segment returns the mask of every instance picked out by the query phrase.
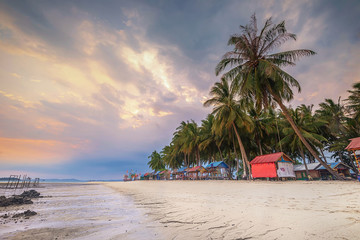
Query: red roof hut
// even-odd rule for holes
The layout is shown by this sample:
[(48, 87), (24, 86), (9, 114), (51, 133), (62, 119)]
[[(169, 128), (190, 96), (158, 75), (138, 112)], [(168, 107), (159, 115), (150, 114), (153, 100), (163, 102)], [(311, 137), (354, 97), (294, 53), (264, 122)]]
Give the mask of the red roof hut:
[(254, 178), (263, 178), (288, 177), (295, 178), (295, 173), (293, 169), (293, 163), (295, 162), (282, 152), (277, 153), (269, 154), (255, 157), (250, 163), (252, 167), (251, 171)]
[(357, 166), (357, 167), (360, 173), (360, 168), (359, 159), (357, 155), (356, 156), (356, 151), (360, 150), (360, 137), (356, 137), (358, 138), (349, 139), (352, 141), (350, 143), (345, 149), (349, 151), (352, 151), (354, 155)]
[(206, 169), (204, 167), (200, 166), (195, 166), (193, 167), (186, 170), (186, 171), (188, 174), (188, 178), (192, 180), (199, 179), (199, 178), (202, 179), (205, 177), (204, 174), (205, 172), (206, 174)]

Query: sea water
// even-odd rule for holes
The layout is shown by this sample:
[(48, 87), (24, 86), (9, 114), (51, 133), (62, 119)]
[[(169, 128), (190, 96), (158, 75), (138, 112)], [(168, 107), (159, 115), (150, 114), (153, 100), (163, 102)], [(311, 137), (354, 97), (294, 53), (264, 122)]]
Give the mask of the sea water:
[(100, 184), (63, 184), (60, 183), (56, 184), (42, 184), (42, 187), (36, 189), (45, 198), (34, 199), (34, 204), (11, 208), (4, 209), (0, 208), (0, 216), (6, 213), (20, 212), (29, 209), (38, 213), (34, 216), (26, 220), (14, 222), (9, 222), (0, 226), (0, 236), (6, 236), (10, 237), (20, 231), (26, 231), (32, 229), (56, 228), (67, 229), (65, 228), (79, 229), (79, 231), (87, 230), (74, 238), (69, 235), (69, 239), (157, 239), (161, 238), (149, 224), (148, 220), (141, 209), (137, 209), (130, 196), (122, 195), (114, 190)]

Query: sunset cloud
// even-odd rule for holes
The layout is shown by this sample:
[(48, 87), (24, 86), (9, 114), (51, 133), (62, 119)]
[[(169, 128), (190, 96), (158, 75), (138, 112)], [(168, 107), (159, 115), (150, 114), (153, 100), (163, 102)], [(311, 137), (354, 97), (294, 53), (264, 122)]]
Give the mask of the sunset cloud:
[[(285, 45), (282, 49), (297, 48), (310, 48), (317, 52), (316, 56), (301, 60), (296, 67), (287, 69), (302, 85), (302, 92), (296, 95), (291, 105), (319, 103), (326, 97), (336, 99), (340, 96), (345, 96), (352, 83), (360, 80), (360, 71), (356, 64), (359, 60), (359, 26), (355, 13), (359, 6), (344, 2), (340, 11), (337, 2), (285, 1), (229, 1), (225, 3), (197, 1), (181, 2), (181, 8), (173, 1), (155, 1), (151, 4), (145, 1), (108, 1), (104, 4), (96, 1), (78, 2), (55, 1), (51, 2), (15, 1), (1, 1), (0, 6), (0, 113), (0, 161), (11, 170), (25, 163), (38, 167), (44, 164), (50, 166), (55, 175), (70, 174), (70, 170), (85, 177), (97, 173), (100, 164), (115, 176), (119, 176), (129, 168), (146, 169), (147, 156), (155, 149), (160, 150), (171, 138), (173, 132), (181, 121), (193, 119), (199, 123), (211, 110), (202, 106), (213, 83), (218, 80), (214, 73), (214, 67), (226, 51), (231, 49), (225, 45), (229, 35), (238, 32), (238, 25), (248, 23), (251, 14), (256, 12), (260, 26), (266, 18), (272, 16), (275, 23), (285, 18), (288, 30), (298, 35), (298, 40)], [(89, 173), (75, 172), (85, 165), (89, 168)]]

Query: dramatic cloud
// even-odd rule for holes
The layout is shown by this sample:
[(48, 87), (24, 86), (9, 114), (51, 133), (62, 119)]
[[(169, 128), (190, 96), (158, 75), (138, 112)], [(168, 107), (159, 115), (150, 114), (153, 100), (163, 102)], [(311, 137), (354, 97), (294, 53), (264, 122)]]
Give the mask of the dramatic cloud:
[(202, 102), (207, 98), (209, 89), (218, 78), (214, 76), (214, 67), (224, 53), (230, 49), (226, 45), (229, 35), (238, 32), (238, 25), (247, 23), (251, 15), (256, 12), (260, 25), (271, 15), (275, 23), (286, 19), (288, 30), (298, 35), (298, 40), (285, 45), (281, 49), (298, 48), (310, 48), (317, 52), (316, 56), (300, 61), (296, 67), (287, 69), (302, 84), (302, 90), (290, 104), (317, 104), (325, 98), (345, 97), (347, 89), (360, 78), (360, 71), (356, 64), (359, 60), (360, 25), (357, 20), (360, 4), (352, 1), (228, 1), (224, 3), (217, 1), (109, 1), (105, 3), (93, 1), (1, 1), (0, 6), (0, 111), (0, 164), (4, 167), (2, 173), (21, 170), (45, 176), (75, 176), (81, 178), (120, 178), (126, 170), (146, 171), (147, 156), (155, 149), (159, 150), (170, 141), (173, 131), (181, 121), (192, 119), (199, 122), (212, 110), (203, 107)]

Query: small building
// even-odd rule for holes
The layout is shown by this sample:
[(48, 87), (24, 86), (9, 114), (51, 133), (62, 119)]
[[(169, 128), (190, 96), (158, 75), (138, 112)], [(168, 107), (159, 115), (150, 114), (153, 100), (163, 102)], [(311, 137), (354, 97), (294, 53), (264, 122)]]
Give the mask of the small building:
[(252, 174), (253, 178), (296, 178), (293, 166), (294, 161), (292, 159), (282, 152), (268, 154), (255, 157), (250, 163), (252, 168), (251, 169)]
[(170, 179), (170, 175), (171, 171), (167, 170), (164, 170), (160, 172), (159, 173), (160, 180), (168, 180)]
[(187, 174), (187, 178), (193, 180), (205, 179), (206, 178), (206, 174), (207, 172), (205, 168), (201, 166), (195, 166), (186, 170)]
[[(341, 162), (336, 162), (332, 163), (328, 163), (328, 164), (335, 172), (339, 173), (339, 175), (346, 177), (351, 177), (350, 170), (351, 168), (347, 165)], [(333, 179), (332, 175), (330, 173), (324, 166), (320, 165), (317, 169), (319, 171), (320, 177), (321, 179), (326, 180)]]
[[(357, 170), (358, 168), (358, 172), (360, 172), (360, 162), (359, 164), (360, 158), (359, 152), (360, 150), (360, 137), (358, 137), (356, 138), (350, 139), (351, 142), (349, 144), (345, 149), (348, 151), (351, 151), (353, 154), (355, 159)], [(358, 177), (359, 181), (360, 181), (360, 176), (359, 179)]]
[[(298, 165), (294, 165), (294, 171), (296, 175), (296, 179), (303, 180), (307, 180), (305, 164), (300, 164)], [(322, 164), (318, 163), (308, 163), (307, 166), (309, 174), (310, 175), (312, 179), (320, 179), (320, 174), (318, 170), (316, 169)]]
[(225, 162), (221, 161), (217, 162), (212, 162), (210, 163), (205, 167), (209, 175), (208, 175), (210, 179), (224, 179), (228, 178), (228, 173), (229, 167)]
[(150, 172), (146, 173), (144, 175), (144, 180), (153, 180), (153, 178), (154, 174)]
[(175, 169), (172, 174), (172, 179), (175, 180), (184, 180), (185, 178), (186, 169), (188, 168), (185, 167), (181, 167), (183, 168)]

